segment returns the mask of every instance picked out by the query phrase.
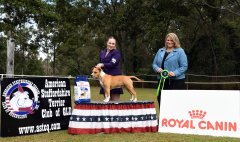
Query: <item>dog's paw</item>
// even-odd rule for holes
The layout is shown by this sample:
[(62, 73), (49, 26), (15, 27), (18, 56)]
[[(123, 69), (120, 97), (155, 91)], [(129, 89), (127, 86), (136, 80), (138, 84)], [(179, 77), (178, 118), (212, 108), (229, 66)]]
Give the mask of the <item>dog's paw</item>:
[(129, 100), (132, 101), (133, 101), (134, 97), (132, 96), (133, 97)]
[(102, 101), (106, 102), (109, 102), (109, 98), (107, 98)]
[(137, 101), (136, 97), (133, 101), (133, 102), (137, 102)]

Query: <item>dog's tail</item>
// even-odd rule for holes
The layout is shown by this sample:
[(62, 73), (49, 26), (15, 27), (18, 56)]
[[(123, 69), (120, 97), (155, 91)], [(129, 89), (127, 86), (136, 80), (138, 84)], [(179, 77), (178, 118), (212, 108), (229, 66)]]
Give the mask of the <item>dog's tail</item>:
[(127, 77), (134, 78), (139, 81), (145, 81), (142, 79), (140, 79), (134, 76), (129, 76)]

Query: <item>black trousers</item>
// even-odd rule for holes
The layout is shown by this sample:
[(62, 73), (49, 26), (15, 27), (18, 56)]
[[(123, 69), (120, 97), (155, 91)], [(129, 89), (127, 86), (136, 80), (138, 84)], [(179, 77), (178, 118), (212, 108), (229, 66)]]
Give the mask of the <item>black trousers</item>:
[[(166, 79), (165, 81), (163, 90), (181, 90), (183, 87), (185, 83), (185, 78), (183, 79), (174, 80), (172, 79), (173, 80)], [(159, 94), (157, 98), (159, 106), (160, 109), (161, 96), (161, 92), (163, 83), (163, 79), (162, 79), (160, 88), (159, 90)], [(158, 84), (159, 86), (160, 79), (158, 79)]]

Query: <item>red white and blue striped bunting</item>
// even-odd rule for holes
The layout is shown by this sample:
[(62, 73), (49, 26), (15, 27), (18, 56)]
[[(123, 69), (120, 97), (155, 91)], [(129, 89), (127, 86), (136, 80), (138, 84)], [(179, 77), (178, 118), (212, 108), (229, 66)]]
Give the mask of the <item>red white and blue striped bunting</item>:
[(69, 124), (68, 132), (72, 134), (94, 134), (102, 132), (109, 133), (138, 132), (156, 132), (158, 127), (157, 124), (157, 119), (155, 107), (153, 102), (143, 101), (138, 103), (131, 102), (125, 103), (127, 102), (117, 103), (94, 103), (94, 102), (75, 105)]

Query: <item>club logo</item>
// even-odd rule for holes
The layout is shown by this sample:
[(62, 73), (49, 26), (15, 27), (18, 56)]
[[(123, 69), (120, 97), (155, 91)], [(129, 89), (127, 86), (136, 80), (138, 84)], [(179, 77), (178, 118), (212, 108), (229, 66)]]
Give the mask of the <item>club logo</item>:
[(2, 103), (3, 108), (7, 114), (8, 113), (11, 116), (15, 118), (22, 119), (27, 118), (28, 113), (29, 114), (33, 114), (39, 107), (38, 95), (40, 94), (39, 90), (35, 84), (28, 80), (20, 79), (22, 80), (17, 80), (9, 84), (6, 88), (3, 93), (3, 95), (5, 98), (5, 102)]

